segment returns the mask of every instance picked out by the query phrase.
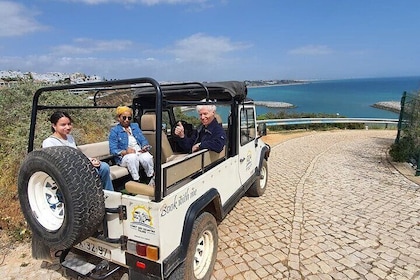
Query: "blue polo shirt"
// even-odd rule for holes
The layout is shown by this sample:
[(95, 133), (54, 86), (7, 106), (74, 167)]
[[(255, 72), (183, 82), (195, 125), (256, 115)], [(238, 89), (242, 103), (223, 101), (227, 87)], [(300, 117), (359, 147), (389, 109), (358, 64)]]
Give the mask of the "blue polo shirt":
[(200, 145), (200, 149), (206, 149), (217, 152), (221, 152), (226, 144), (226, 135), (224, 130), (222, 126), (218, 123), (215, 118), (207, 127), (201, 125), (198, 129), (193, 131), (191, 137), (186, 137), (182, 138), (176, 137), (177, 141), (184, 152), (191, 152), (192, 146), (197, 143), (201, 143)]

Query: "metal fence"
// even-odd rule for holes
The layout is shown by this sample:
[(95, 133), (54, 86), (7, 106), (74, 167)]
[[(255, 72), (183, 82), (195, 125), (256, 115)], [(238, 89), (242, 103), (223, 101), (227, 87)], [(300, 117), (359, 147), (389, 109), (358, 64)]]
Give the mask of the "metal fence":
[(410, 93), (404, 92), (401, 99), (401, 107), (398, 124), (398, 131), (395, 143), (399, 143), (402, 137), (416, 137), (420, 136), (419, 130), (420, 128), (420, 95), (417, 93)]
[(402, 150), (407, 149), (408, 157), (410, 157), (406, 160), (413, 161), (413, 164), (417, 165), (416, 170), (416, 176), (420, 176), (420, 107), (420, 93), (410, 93), (404, 92), (401, 101), (401, 108), (398, 125), (398, 131), (397, 136), (395, 140), (395, 144), (399, 147), (398, 149)]
[(291, 125), (312, 124), (326, 124), (349, 123), (353, 123), (374, 124), (396, 124), (400, 123), (398, 119), (374, 118), (294, 118), (292, 119), (276, 119), (258, 120), (257, 123), (263, 123), (267, 126), (282, 126)]

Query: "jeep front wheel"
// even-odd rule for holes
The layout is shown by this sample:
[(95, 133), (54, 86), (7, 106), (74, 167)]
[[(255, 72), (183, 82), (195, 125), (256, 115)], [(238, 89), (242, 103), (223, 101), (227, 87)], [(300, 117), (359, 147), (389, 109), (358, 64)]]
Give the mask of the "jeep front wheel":
[(32, 151), (24, 160), (19, 171), (18, 184), (19, 198), (22, 211), (32, 231), (38, 236), (42, 237), (43, 242), (52, 249), (59, 250), (69, 248), (87, 238), (95, 232), (103, 220), (105, 214), (104, 197), (100, 180), (96, 170), (83, 153), (74, 148), (59, 146)]
[(196, 219), (194, 224), (185, 262), (185, 279), (210, 279), (214, 266), (216, 260), (218, 241), (217, 222), (212, 214), (205, 212)]
[(264, 159), (260, 170), (260, 175), (249, 189), (248, 188), (247, 194), (250, 196), (254, 197), (258, 197), (264, 194), (266, 187), (268, 179), (268, 170), (267, 161), (268, 160)]

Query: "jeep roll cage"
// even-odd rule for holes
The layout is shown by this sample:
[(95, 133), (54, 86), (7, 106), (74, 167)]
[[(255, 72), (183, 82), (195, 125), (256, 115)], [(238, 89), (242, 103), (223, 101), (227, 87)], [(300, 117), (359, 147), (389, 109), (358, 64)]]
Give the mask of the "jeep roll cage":
[[(206, 104), (217, 101), (217, 104), (226, 104), (231, 106), (232, 119), (235, 120), (239, 117), (233, 107), (247, 101), (247, 89), (245, 83), (241, 82), (233, 81), (210, 83), (189, 82), (181, 83), (160, 84), (152, 78), (147, 77), (139, 78), (107, 81), (79, 84), (75, 84), (45, 87), (38, 89), (35, 93), (33, 98), (31, 116), (28, 146), (28, 153), (34, 149), (35, 130), (38, 111), (52, 109), (97, 109), (101, 108), (108, 109), (116, 108), (120, 104), (116, 105), (98, 105), (98, 100), (103, 93), (111, 92), (116, 93), (129, 90), (132, 95), (132, 102), (131, 107), (136, 107), (136, 100), (140, 101), (143, 108), (156, 110), (156, 127), (162, 127), (162, 109), (177, 106), (184, 106), (202, 104)], [(39, 104), (40, 95), (64, 90), (73, 91), (91, 91), (95, 92), (92, 100), (92, 105), (75, 106), (71, 105), (47, 105)], [(156, 168), (155, 173), (156, 186), (154, 201), (158, 202), (163, 199), (163, 184), (161, 184), (161, 168)], [(162, 147), (162, 129), (156, 129), (156, 147)], [(161, 149), (156, 149), (156, 166), (162, 166)], [(232, 129), (238, 129), (234, 125)]]

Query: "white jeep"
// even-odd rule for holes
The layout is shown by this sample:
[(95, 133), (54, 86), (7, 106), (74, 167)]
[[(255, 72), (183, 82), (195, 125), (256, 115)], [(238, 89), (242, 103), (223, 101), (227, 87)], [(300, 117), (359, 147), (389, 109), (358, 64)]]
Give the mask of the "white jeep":
[[(268, 176), (267, 162), (271, 148), (259, 138), (266, 131), (257, 126), (255, 106), (252, 100), (248, 99), (246, 84), (238, 82), (160, 84), (151, 78), (134, 79), (41, 88), (34, 94), (28, 152), (19, 171), (18, 188), (21, 208), (33, 234), (32, 249), (33, 257), (39, 259), (50, 259), (53, 251), (69, 274), (79, 277), (89, 277), (93, 279), (106, 279), (118, 270), (125, 270), (130, 279), (209, 279), (212, 273), (218, 248), (218, 225), (243, 195), (260, 196), (265, 192)], [(82, 145), (75, 149), (68, 147), (53, 147), (42, 149), (34, 149), (34, 142), (37, 118), (39, 110), (70, 109), (85, 110), (114, 109), (121, 103), (101, 105), (101, 97), (120, 94), (131, 96), (131, 106), (134, 112), (133, 121), (137, 121), (152, 147), (155, 164), (155, 187), (133, 181), (126, 168), (114, 164), (107, 141)], [(202, 150), (189, 154), (179, 152), (173, 131), (178, 122), (177, 111), (196, 116), (195, 106), (210, 103), (217, 105), (218, 120), (225, 130), (227, 137), (225, 149), (220, 153)], [(92, 105), (86, 106), (40, 104), (41, 95), (74, 90), (91, 93)], [(109, 163), (115, 191), (103, 190), (97, 173), (87, 157), (96, 157)], [(184, 127), (187, 133), (195, 126), (184, 121)], [(104, 125), (106, 130), (111, 126)]]

